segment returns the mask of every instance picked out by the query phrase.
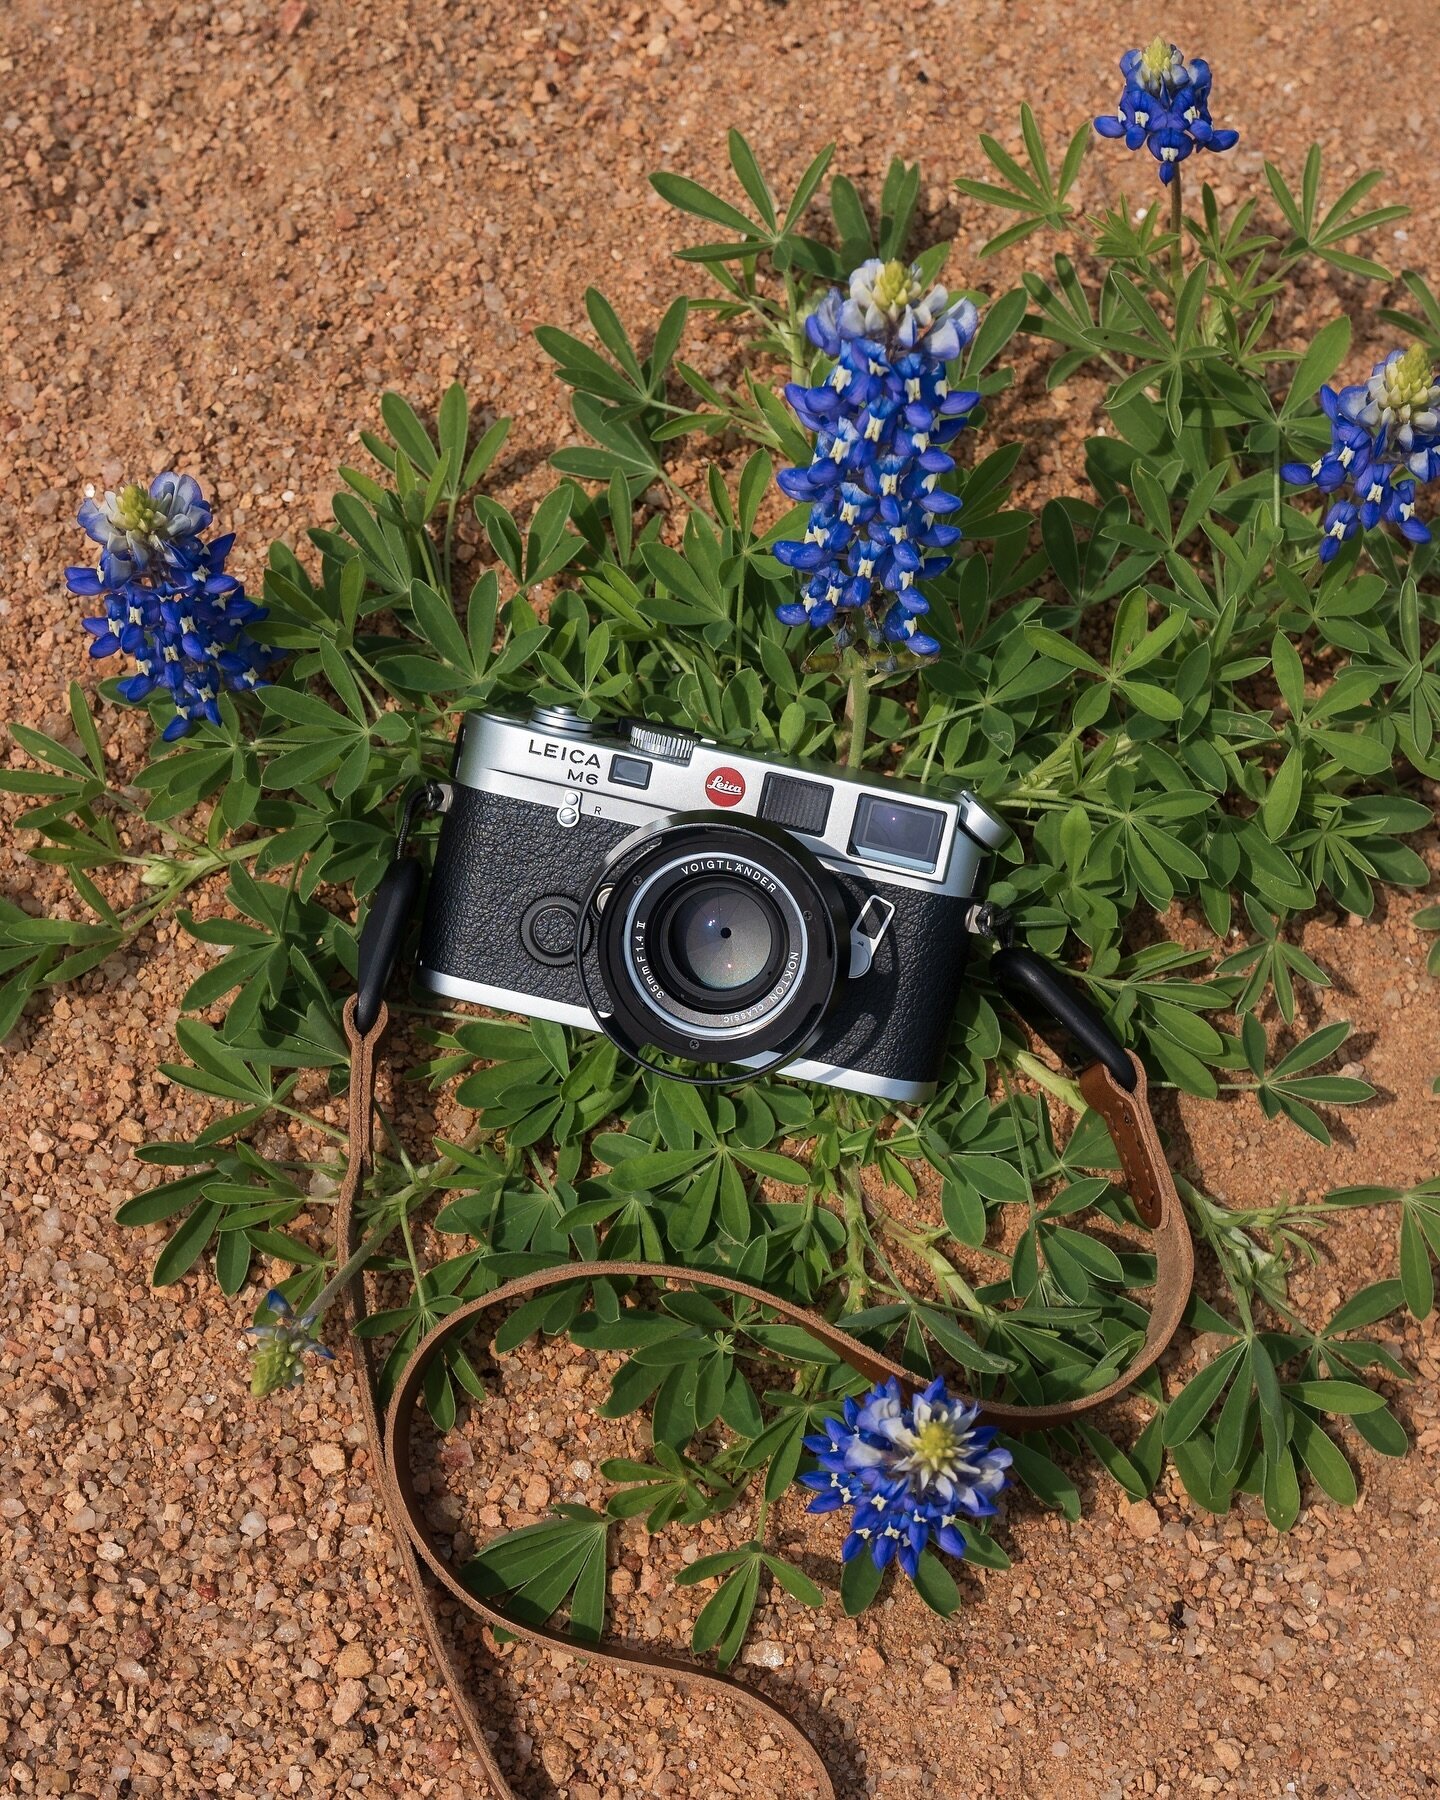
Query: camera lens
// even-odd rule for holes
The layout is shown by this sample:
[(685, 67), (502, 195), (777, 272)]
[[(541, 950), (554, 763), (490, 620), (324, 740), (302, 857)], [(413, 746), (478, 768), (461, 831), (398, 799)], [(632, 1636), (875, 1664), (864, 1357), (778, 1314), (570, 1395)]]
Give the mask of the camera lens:
[(810, 1041), (834, 1001), (850, 945), (844, 902), (833, 876), (785, 832), (763, 823), (718, 821), (708, 815), (678, 815), (621, 845), (608, 862), (586, 908), (595, 928), (589, 949), (580, 953), (582, 980), (607, 996), (610, 1006), (594, 1008), (603, 1028), (625, 1047), (647, 1047), (683, 1057), (725, 1062), (761, 1053), (794, 1054), (793, 1045)]
[(766, 975), (774, 961), (778, 941), (783, 935), (783, 923), (774, 907), (731, 881), (702, 884), (696, 891), (680, 893), (670, 907), (663, 944), (666, 961), (688, 986), (721, 994), (728, 999)]
[(624, 945), (628, 967), (646, 1005), (692, 1032), (711, 1037), (751, 1031), (782, 1007), (803, 973), (808, 954), (808, 938), (799, 907), (769, 869), (734, 851), (718, 854), (682, 856), (647, 870), (628, 885)]

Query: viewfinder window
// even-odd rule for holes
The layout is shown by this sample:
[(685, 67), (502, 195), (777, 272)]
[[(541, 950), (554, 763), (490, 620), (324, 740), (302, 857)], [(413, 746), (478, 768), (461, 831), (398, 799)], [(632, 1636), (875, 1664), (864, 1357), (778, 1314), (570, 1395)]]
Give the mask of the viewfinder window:
[(917, 871), (934, 872), (946, 816), (935, 808), (896, 801), (882, 795), (868, 794), (861, 797), (857, 808), (850, 846), (852, 853)]
[(646, 760), (615, 754), (610, 765), (610, 779), (615, 783), (641, 789), (648, 787), (651, 775), (651, 764)]

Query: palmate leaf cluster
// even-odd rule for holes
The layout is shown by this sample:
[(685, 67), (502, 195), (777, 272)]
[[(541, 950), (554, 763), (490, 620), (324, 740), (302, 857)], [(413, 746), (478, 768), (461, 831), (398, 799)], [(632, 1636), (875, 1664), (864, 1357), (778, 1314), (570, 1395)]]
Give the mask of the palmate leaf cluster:
[[(1328, 975), (1291, 941), (1290, 924), (1323, 904), (1368, 917), (1381, 889), (1422, 887), (1427, 868), (1406, 839), (1430, 820), (1411, 777), (1440, 775), (1434, 554), (1369, 535), (1320, 571), (1312, 516), (1281, 488), (1280, 463), (1327, 441), (1313, 395), (1351, 356), (1345, 317), (1303, 347), (1285, 338), (1285, 276), (1307, 256), (1375, 282), (1385, 271), (1341, 246), (1395, 211), (1360, 212), (1369, 178), (1324, 207), (1316, 152), (1295, 194), (1269, 170), (1276, 220), (1254, 199), (1224, 217), (1208, 188), (1176, 249), (1157, 212), (1082, 221), (1071, 201), (1085, 141), (1077, 136), (1055, 175), (1028, 112), (1021, 133), (1030, 169), (987, 138), (991, 178), (961, 188), (1022, 216), (991, 249), (1047, 228), (1087, 229), (1090, 247), (990, 299), (954, 382), (987, 397), (958, 477), (968, 546), (932, 594), (937, 659), (873, 679), (863, 766), (971, 788), (1016, 828), (993, 890), (1030, 943), (1067, 961), (1157, 1077), (1196, 1097), (1242, 1089), (1324, 1145), (1332, 1108), (1372, 1097), (1366, 1083), (1336, 1072), (1349, 1027), (1299, 1024)], [(399, 795), (446, 770), (459, 713), (560, 701), (592, 714), (646, 714), (758, 750), (837, 761), (845, 728), (831, 659), (772, 617), (793, 580), (769, 549), (804, 523), (773, 491), (774, 468), (809, 451), (776, 386), (819, 371), (800, 322), (820, 290), (866, 256), (914, 255), (934, 276), (948, 248), (915, 243), (920, 171), (897, 161), (873, 206), (820, 154), (789, 197), (777, 196), (746, 141), (731, 134), (735, 200), (669, 173), (655, 187), (712, 235), (679, 255), (706, 268), (714, 290), (628, 324), (592, 289), (583, 326), (537, 334), (569, 394), (580, 442), (554, 455), (555, 484), (521, 519), (487, 489), (507, 438), (452, 386), (429, 417), (393, 393), (304, 556), (275, 544), (266, 573), (267, 636), (291, 658), (282, 681), (113, 786), (85, 695), (72, 695), (73, 745), (15, 728), (32, 765), (2, 778), (31, 799), (40, 857), (69, 869), (84, 920), (0, 910), (0, 1024), (38, 990), (87, 973), (181, 899), (198, 959), (170, 1079), (231, 1108), (191, 1140), (142, 1150), (169, 1178), (121, 1208), (123, 1223), (170, 1227), (153, 1279), (175, 1282), (208, 1256), (227, 1294), (277, 1272), (297, 1310), (317, 1299), (332, 1264), (322, 1226), (339, 1170), (338, 1134), (317, 1112), (346, 1076), (336, 1010), (356, 971), (355, 917), (391, 855)], [(417, 1080), (451, 1084), (474, 1129), (416, 1158), (386, 1132), (365, 1211), (373, 1258), (409, 1295), (365, 1326), (391, 1342), (387, 1378), (430, 1324), (514, 1274), (580, 1257), (670, 1259), (733, 1273), (834, 1313), (923, 1372), (956, 1365), (971, 1388), (1055, 1400), (1100, 1384), (1140, 1343), (1150, 1258), (1095, 1117), (1058, 1136), (1044, 1093), (1079, 1104), (1000, 1006), (980, 966), (961, 999), (938, 1098), (918, 1115), (776, 1078), (706, 1094), (642, 1075), (602, 1041), (553, 1025), (428, 1012), (413, 1023)], [(1151, 1422), (1125, 1448), (1092, 1424), (1011, 1441), (1018, 1480), (1044, 1503), (1079, 1514), (1070, 1460), (1091, 1454), (1132, 1497), (1152, 1490), (1168, 1452), (1195, 1503), (1222, 1512), (1239, 1490), (1259, 1495), (1276, 1526), (1294, 1520), (1304, 1473), (1340, 1502), (1355, 1497), (1344, 1433), (1391, 1454), (1406, 1442), (1375, 1381), (1404, 1373), (1365, 1331), (1402, 1304), (1428, 1311), (1440, 1238), (1429, 1191), (1348, 1190), (1322, 1205), (1231, 1209), (1187, 1185), (1185, 1197), (1221, 1287), (1191, 1322), (1230, 1341), (1177, 1395), (1143, 1381)], [(577, 1632), (600, 1629), (608, 1525), (633, 1514), (657, 1529), (779, 1499), (800, 1465), (801, 1440), (855, 1383), (830, 1357), (762, 1311), (613, 1279), (547, 1292), (506, 1320), (497, 1349), (554, 1332), (621, 1356), (607, 1411), (650, 1414), (654, 1461), (617, 1460), (607, 1515), (575, 1510), (484, 1552), (470, 1578), (539, 1619), (567, 1600)], [(1099, 376), (1106, 400), (1071, 493), (1030, 516), (1010, 496), (1020, 450), (1004, 417), (1012, 360), (1040, 357), (1050, 385)], [(1339, 1207), (1398, 1204), (1400, 1279), (1375, 1282), (1313, 1332), (1290, 1304), (1285, 1275)], [(767, 1550), (755, 1540), (689, 1573), (725, 1577), (699, 1617), (697, 1644), (734, 1657), (763, 1581), (816, 1604), (811, 1578)], [(687, 352), (721, 320), (750, 338), (726, 377), (702, 375)], [(439, 1425), (484, 1383), (460, 1354), (426, 1388)], [(1204, 929), (1201, 949), (1134, 926), (1177, 905)], [(698, 487), (677, 482), (677, 444), (699, 437), (716, 453)], [(1440, 349), (1440, 303), (1410, 276), (1413, 328)], [(959, 1602), (953, 1578), (927, 1554), (920, 1590), (942, 1612)], [(865, 1563), (846, 1573), (844, 1605), (863, 1607), (879, 1580)], [(1000, 1545), (979, 1536), (973, 1561), (1004, 1567)], [(106, 872), (135, 882), (128, 902), (107, 898)], [(868, 1166), (894, 1203), (861, 1195)]]

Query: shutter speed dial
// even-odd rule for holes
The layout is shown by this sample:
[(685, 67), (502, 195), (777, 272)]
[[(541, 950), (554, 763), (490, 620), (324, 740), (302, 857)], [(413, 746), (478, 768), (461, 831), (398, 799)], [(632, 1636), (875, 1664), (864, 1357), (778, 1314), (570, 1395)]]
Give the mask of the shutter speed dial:
[(680, 727), (662, 726), (643, 721), (631, 721), (628, 725), (628, 741), (631, 747), (650, 757), (680, 763), (688, 763), (694, 747), (702, 741), (698, 734)]

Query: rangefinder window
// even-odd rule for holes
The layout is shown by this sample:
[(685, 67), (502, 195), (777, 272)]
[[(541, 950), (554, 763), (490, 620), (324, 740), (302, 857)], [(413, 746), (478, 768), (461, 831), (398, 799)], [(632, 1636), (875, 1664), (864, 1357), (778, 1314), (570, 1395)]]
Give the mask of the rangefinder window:
[(882, 795), (868, 794), (861, 797), (856, 812), (850, 847), (851, 853), (921, 872), (934, 871), (946, 816), (934, 808), (898, 802)]

